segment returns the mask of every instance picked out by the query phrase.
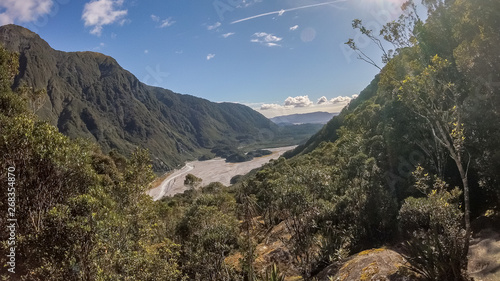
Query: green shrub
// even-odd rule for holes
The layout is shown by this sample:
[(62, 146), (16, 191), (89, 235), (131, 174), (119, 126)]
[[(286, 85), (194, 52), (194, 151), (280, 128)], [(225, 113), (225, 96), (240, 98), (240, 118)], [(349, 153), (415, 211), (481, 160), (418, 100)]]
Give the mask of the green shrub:
[(422, 198), (416, 198), (410, 197), (406, 199), (399, 212), (399, 224), (404, 234), (408, 239), (405, 246), (405, 257), (410, 264), (410, 269), (422, 276), (425, 280), (444, 281), (452, 281), (469, 280), (465, 271), (468, 261), (464, 259), (465, 231), (462, 226), (463, 214), (458, 203), (461, 192), (458, 188), (450, 190), (445, 182), (436, 177), (432, 178), (419, 167), (414, 173), (417, 179), (415, 186), (427, 195)]

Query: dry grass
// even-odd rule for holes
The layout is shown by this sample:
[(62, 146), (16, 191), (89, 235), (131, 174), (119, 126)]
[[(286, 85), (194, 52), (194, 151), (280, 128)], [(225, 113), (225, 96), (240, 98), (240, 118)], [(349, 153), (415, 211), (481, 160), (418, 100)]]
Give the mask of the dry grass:
[(172, 171), (168, 172), (156, 178), (151, 184), (151, 188), (155, 188), (159, 186), (164, 180), (172, 174)]
[(376, 249), (371, 249), (360, 252), (357, 256), (361, 256), (373, 253), (374, 253), (382, 252), (387, 249), (382, 248), (378, 248)]

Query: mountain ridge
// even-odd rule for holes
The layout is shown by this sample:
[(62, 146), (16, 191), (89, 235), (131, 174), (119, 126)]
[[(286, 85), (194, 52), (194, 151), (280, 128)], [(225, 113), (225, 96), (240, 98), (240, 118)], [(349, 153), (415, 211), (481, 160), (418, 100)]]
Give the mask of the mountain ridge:
[(19, 53), (19, 74), (15, 77), (14, 87), (27, 86), (33, 89), (47, 89), (47, 94), (40, 98), (37, 116), (58, 127), (61, 132), (73, 138), (85, 138), (96, 142), (106, 151), (115, 149), (123, 153), (130, 153), (135, 147), (140, 146), (149, 149), (153, 157), (156, 170), (168, 170), (190, 159), (194, 159), (210, 152), (215, 146), (223, 144), (237, 146), (241, 143), (252, 143), (259, 142), (259, 132), (266, 129), (276, 133), (277, 126), (259, 113), (241, 104), (211, 102), (205, 99), (183, 94), (179, 94), (169, 90), (144, 84), (128, 71), (122, 68), (114, 58), (103, 54), (88, 51), (78, 52), (66, 52), (55, 50), (38, 35), (22, 27), (14, 25), (0, 26), (0, 41), (6, 49)]
[(298, 114), (294, 114), (278, 116), (270, 118), (270, 120), (277, 124), (286, 124), (284, 125), (291, 124), (325, 124), (335, 116), (339, 113), (332, 113), (319, 111), (317, 112), (306, 113)]

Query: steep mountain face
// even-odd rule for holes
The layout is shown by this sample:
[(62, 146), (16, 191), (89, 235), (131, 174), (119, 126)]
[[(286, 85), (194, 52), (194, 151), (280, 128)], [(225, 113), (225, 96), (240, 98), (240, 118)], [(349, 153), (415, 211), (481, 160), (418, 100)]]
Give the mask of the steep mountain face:
[(73, 138), (87, 138), (100, 144), (105, 151), (114, 149), (127, 154), (137, 146), (149, 149), (155, 161), (155, 169), (160, 170), (171, 168), (185, 161), (199, 156), (219, 144), (234, 144), (259, 142), (256, 138), (262, 130), (276, 131), (278, 127), (262, 115), (248, 107), (239, 104), (227, 103), (214, 103), (207, 100), (187, 95), (181, 95), (165, 89), (145, 85), (129, 72), (125, 70), (111, 57), (96, 52), (64, 52), (54, 50), (36, 34), (22, 27), (14, 25), (0, 26), (0, 41), (6, 49), (19, 53), (20, 61), (19, 75), (15, 78), (15, 87), (26, 86), (36, 89), (47, 89), (47, 95), (33, 101), (33, 108), (40, 117), (58, 127), (61, 132)]

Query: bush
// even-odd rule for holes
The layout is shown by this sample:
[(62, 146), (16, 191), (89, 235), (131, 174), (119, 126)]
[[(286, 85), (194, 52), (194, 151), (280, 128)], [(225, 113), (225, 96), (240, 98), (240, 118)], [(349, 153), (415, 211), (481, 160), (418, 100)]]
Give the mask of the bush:
[(192, 174), (187, 174), (184, 181), (184, 185), (189, 186), (194, 189), (195, 188), (199, 186), (201, 184), (202, 180), (203, 179), (199, 178)]
[(245, 155), (241, 153), (234, 153), (236, 154), (232, 154), (226, 158), (226, 162), (233, 163), (237, 163), (249, 161), (253, 159), (254, 157), (251, 155)]
[(467, 259), (464, 259), (465, 253), (465, 231), (462, 226), (463, 214), (458, 203), (461, 192), (458, 188), (448, 191), (448, 185), (443, 181), (437, 178), (432, 179), (428, 174), (423, 174), (423, 169), (418, 167), (414, 174), (417, 178), (416, 187), (428, 195), (422, 198), (416, 198), (410, 197), (406, 199), (399, 212), (399, 223), (404, 235), (409, 239), (405, 246), (405, 257), (410, 264), (410, 269), (422, 276), (425, 280), (446, 281), (452, 281), (469, 280), (466, 273)]
[(260, 157), (272, 154), (272, 151), (268, 150), (264, 150), (260, 149), (258, 150), (252, 151), (247, 153), (247, 155), (250, 155), (254, 157)]
[(233, 176), (230, 181), (230, 183), (231, 185), (235, 184), (239, 182), (243, 179), (244, 176), (242, 175), (235, 175), (237, 176)]
[(215, 157), (211, 154), (205, 154), (201, 156), (198, 159), (198, 161), (206, 161), (214, 158)]

